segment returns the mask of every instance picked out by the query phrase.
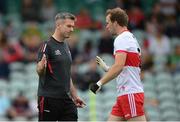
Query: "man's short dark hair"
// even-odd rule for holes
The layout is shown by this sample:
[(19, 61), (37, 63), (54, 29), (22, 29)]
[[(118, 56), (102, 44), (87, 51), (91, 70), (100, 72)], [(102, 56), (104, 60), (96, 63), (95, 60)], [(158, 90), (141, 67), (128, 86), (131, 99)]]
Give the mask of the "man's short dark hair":
[(56, 21), (60, 19), (64, 19), (62, 20), (67, 19), (76, 20), (76, 18), (73, 14), (66, 12), (60, 12), (62, 13), (58, 13), (55, 17), (55, 21)]
[(108, 9), (106, 13), (106, 15), (110, 15), (110, 18), (111, 22), (115, 22), (115, 21), (121, 26), (128, 26), (128, 16), (124, 10), (118, 7), (113, 9)]

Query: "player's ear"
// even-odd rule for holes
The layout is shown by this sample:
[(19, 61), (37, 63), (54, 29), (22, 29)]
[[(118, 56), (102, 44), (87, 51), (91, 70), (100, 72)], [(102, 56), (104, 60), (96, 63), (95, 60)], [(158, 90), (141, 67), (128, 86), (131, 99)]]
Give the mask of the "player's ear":
[(56, 20), (56, 28), (60, 28), (61, 27), (61, 23), (59, 19), (57, 22)]
[(58, 23), (56, 24), (56, 28), (60, 28), (61, 25)]
[(120, 24), (118, 24), (117, 21), (114, 21), (113, 23), (116, 27)]

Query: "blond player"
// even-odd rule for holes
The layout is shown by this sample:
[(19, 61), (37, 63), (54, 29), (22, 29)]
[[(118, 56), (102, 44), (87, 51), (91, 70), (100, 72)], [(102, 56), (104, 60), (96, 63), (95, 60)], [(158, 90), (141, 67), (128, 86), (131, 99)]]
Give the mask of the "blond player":
[(105, 62), (99, 57), (96, 58), (98, 64), (107, 72), (97, 83), (90, 86), (90, 90), (96, 94), (100, 89), (103, 85), (107, 83), (113, 79), (116, 78), (117, 84), (117, 94), (118, 92), (117, 100), (113, 107), (110, 115), (107, 121), (146, 121), (146, 119), (144, 113), (144, 93), (142, 84), (140, 78), (140, 48), (138, 43), (136, 39), (131, 32), (129, 32), (127, 28), (128, 22), (128, 17), (125, 11), (120, 8), (113, 8), (115, 9), (111, 9), (107, 10), (106, 19), (106, 23), (107, 23), (106, 27), (109, 32), (113, 35), (117, 35), (114, 41), (114, 53), (115, 61), (113, 65), (111, 67), (107, 66)]

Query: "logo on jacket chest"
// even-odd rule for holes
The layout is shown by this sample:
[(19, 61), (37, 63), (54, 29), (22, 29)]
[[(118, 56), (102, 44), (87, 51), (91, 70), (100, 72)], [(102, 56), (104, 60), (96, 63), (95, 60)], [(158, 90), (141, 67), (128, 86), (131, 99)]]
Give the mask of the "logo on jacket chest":
[(62, 55), (60, 51), (61, 50), (55, 50), (55, 55)]

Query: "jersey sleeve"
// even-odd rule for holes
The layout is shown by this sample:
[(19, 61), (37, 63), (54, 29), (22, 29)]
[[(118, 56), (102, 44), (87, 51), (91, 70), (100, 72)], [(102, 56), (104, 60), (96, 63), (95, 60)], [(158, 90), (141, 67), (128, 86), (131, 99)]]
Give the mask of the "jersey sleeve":
[(48, 51), (47, 46), (47, 42), (43, 42), (40, 47), (38, 51), (37, 62), (39, 62), (42, 58), (44, 53), (45, 54), (47, 58), (48, 56), (47, 49)]
[(116, 38), (114, 42), (114, 54), (118, 52), (127, 52), (128, 50), (128, 39), (126, 38)]

